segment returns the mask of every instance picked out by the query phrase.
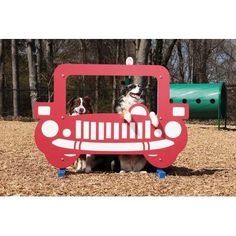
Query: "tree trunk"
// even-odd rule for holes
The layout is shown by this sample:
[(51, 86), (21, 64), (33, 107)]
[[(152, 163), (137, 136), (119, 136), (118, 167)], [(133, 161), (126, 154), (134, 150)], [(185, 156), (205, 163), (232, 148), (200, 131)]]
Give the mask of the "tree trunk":
[(209, 55), (211, 52), (211, 51), (208, 44), (208, 40), (204, 39), (205, 40), (192, 40), (193, 54), (193, 83), (208, 83), (207, 72), (207, 62)]
[(187, 83), (192, 83), (193, 81), (192, 82), (193, 66), (192, 50), (191, 43), (191, 42), (189, 39), (186, 44), (187, 44), (187, 56), (188, 54), (187, 62), (187, 66), (188, 70), (187, 68), (188, 72)]
[[(87, 60), (86, 61), (87, 57), (87, 53), (86, 51), (87, 49), (85, 40), (80, 40), (81, 44), (82, 58), (82, 64), (85, 64)], [(82, 79), (82, 92), (81, 96), (86, 96), (84, 93), (86, 86), (85, 81), (85, 77), (83, 74)]]
[(156, 42), (156, 46), (154, 55), (154, 59), (153, 60), (154, 64), (158, 65), (162, 65), (163, 57), (163, 39), (157, 39)]
[(53, 41), (51, 40), (44, 40), (45, 48), (45, 59), (47, 67), (47, 73), (46, 73), (48, 84), (47, 83), (48, 89), (48, 100), (50, 103), (52, 95), (50, 91), (52, 85), (53, 73), (54, 66), (53, 65)]
[[(154, 78), (150, 79), (149, 94), (149, 98), (146, 99), (149, 100), (150, 108), (150, 110), (156, 112), (157, 110), (157, 83), (156, 79), (152, 79)], [(153, 55), (153, 59), (152, 59), (154, 64), (157, 65), (162, 65), (163, 59), (163, 39), (157, 39), (156, 42), (156, 46)]]
[(193, 65), (192, 72), (193, 70), (192, 77), (192, 82), (195, 83), (199, 83), (199, 69), (200, 57), (199, 53), (200, 55), (199, 41), (201, 40), (192, 40), (192, 51)]
[(138, 55), (139, 47), (140, 43), (140, 39), (136, 39), (135, 42), (135, 56), (137, 59)]
[[(94, 104), (94, 108), (96, 114), (98, 111), (98, 104), (99, 88), (99, 76), (96, 76), (95, 79), (95, 93), (94, 100), (95, 98)], [(102, 40), (97, 40), (97, 46), (96, 44), (97, 48), (97, 60), (98, 64), (102, 64), (103, 61), (102, 56), (102, 51), (103, 51), (102, 49), (103, 45)]]
[(177, 42), (177, 46), (179, 61), (179, 74), (180, 78), (179, 81), (180, 83), (184, 83), (184, 64), (182, 51), (181, 40), (178, 40)]
[[(114, 109), (117, 96), (117, 80), (116, 76), (113, 77), (112, 98), (112, 104), (111, 111), (115, 110)], [(117, 40), (116, 45), (116, 55), (115, 64), (119, 64), (120, 54), (121, 40)]]
[(121, 48), (123, 49), (121, 50), (123, 53), (123, 58), (122, 56), (123, 62), (124, 65), (127, 57), (126, 50), (126, 40), (125, 39), (121, 41), (122, 43)]
[[(151, 40), (145, 39), (141, 39), (140, 41), (139, 48), (137, 53), (136, 64), (147, 64), (148, 60), (148, 56), (151, 44)], [(142, 76), (135, 76), (134, 79), (134, 83), (141, 84), (142, 82)]]
[(3, 97), (4, 81), (4, 40), (0, 39), (0, 116), (3, 116)]
[(32, 115), (33, 113), (33, 105), (34, 103), (37, 99), (38, 94), (37, 93), (37, 83), (36, 76), (35, 63), (35, 59), (33, 54), (34, 50), (34, 40), (27, 40), (27, 55), (28, 63), (29, 75), (29, 79), (30, 95), (31, 101)]
[(200, 82), (203, 83), (208, 83), (207, 72), (207, 62), (209, 54), (209, 47), (208, 40), (205, 39), (203, 42), (202, 49), (202, 56), (201, 71), (201, 78)]
[(18, 63), (18, 53), (17, 44), (17, 40), (13, 39), (11, 41), (11, 45), (12, 63), (12, 75), (13, 93), (13, 116), (16, 117), (19, 115), (19, 80)]
[(177, 41), (177, 39), (174, 39), (171, 43), (169, 47), (168, 48), (167, 52), (164, 58), (162, 65), (166, 67), (167, 67), (167, 65), (172, 54), (173, 49)]
[(35, 45), (36, 61), (36, 65), (35, 63), (36, 69), (36, 79), (38, 87), (37, 86), (38, 90), (38, 97), (42, 96), (41, 95), (42, 90), (41, 92), (42, 83), (41, 74), (42, 57), (42, 40), (38, 39), (36, 39), (35, 41)]
[(47, 65), (47, 72), (50, 78), (51, 76), (52, 78), (53, 68), (53, 44), (52, 40), (44, 40), (45, 44), (45, 58)]

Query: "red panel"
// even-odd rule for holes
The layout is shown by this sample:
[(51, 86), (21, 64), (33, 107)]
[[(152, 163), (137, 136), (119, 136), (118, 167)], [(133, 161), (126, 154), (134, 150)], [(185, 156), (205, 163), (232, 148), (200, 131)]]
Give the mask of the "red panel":
[[(65, 168), (74, 163), (80, 154), (143, 154), (150, 163), (159, 168), (164, 168), (169, 166), (175, 161), (178, 154), (182, 151), (186, 144), (187, 140), (187, 130), (183, 120), (188, 118), (188, 104), (169, 104), (169, 73), (163, 66), (137, 65), (95, 65), (65, 64), (57, 67), (54, 73), (54, 102), (50, 103), (40, 103), (38, 102), (34, 104), (34, 117), (40, 120), (35, 131), (35, 140), (38, 147), (45, 155), (49, 162), (54, 166), (58, 168)], [(134, 76), (154, 76), (158, 81), (158, 112), (159, 126), (155, 129), (150, 123), (149, 110), (143, 105), (135, 105), (130, 108), (131, 114), (133, 109), (139, 107), (144, 111), (144, 114), (132, 115), (132, 120), (129, 124), (118, 114), (88, 114), (76, 116), (66, 116), (66, 79), (71, 75), (80, 75), (125, 76), (129, 75)], [(178, 112), (173, 113), (173, 108), (177, 109)]]

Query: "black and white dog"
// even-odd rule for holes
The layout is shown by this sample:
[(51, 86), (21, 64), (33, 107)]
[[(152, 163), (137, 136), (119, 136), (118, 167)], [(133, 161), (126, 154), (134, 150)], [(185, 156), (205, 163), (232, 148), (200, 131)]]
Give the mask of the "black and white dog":
[[(93, 111), (91, 103), (91, 99), (87, 96), (83, 98), (78, 96), (76, 96), (72, 98), (67, 102), (68, 107), (68, 111), (69, 115), (74, 116), (76, 115), (89, 114), (93, 113)], [(88, 173), (97, 165), (94, 155), (88, 154), (85, 155), (81, 155), (78, 159), (74, 164), (74, 165), (76, 172), (84, 172)]]
[[(129, 109), (132, 105), (137, 104), (143, 104), (144, 102), (144, 90), (142, 86), (138, 84), (130, 84), (122, 89), (121, 94), (115, 106), (114, 111), (117, 113), (121, 114), (122, 116), (128, 123), (131, 122), (132, 118), (131, 113), (130, 115)], [(131, 156), (123, 155), (118, 156), (118, 157), (120, 164), (120, 168), (121, 172), (129, 171), (133, 171), (137, 172), (143, 170), (147, 163), (146, 159), (141, 155), (129, 155)], [(158, 127), (158, 121), (156, 116), (154, 112), (150, 112), (150, 116), (151, 122), (154, 127)]]

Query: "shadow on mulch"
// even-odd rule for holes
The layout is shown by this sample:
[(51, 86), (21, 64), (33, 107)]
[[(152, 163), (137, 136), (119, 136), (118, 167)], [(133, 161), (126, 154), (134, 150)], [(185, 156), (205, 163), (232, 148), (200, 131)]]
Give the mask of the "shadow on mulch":
[[(207, 176), (213, 175), (217, 172), (220, 172), (225, 170), (223, 169), (208, 169), (204, 168), (199, 170), (195, 170), (190, 168), (184, 167), (179, 167), (171, 166), (173, 167), (166, 168), (165, 171), (167, 175), (178, 176), (200, 176), (209, 175)], [(101, 171), (92, 171), (92, 173), (100, 174), (103, 173), (117, 173), (119, 172), (109, 171), (103, 171), (99, 170)], [(76, 175), (81, 174), (78, 172), (72, 172), (68, 170), (66, 170), (66, 175)], [(157, 168), (153, 168), (153, 169), (146, 171), (149, 173), (155, 173), (156, 169)], [(87, 173), (82, 173), (85, 174)], [(87, 174), (89, 174), (88, 172)]]
[(224, 171), (224, 169), (208, 169), (204, 168), (199, 170), (195, 170), (185, 167), (173, 167), (175, 166), (168, 168), (167, 167), (166, 172), (168, 175), (187, 176), (196, 176), (211, 175), (215, 174), (217, 172)]
[[(226, 128), (228, 127), (224, 128), (226, 127), (221, 127), (219, 131), (221, 130), (228, 131), (236, 131), (236, 128)], [(200, 127), (198, 128), (208, 130), (213, 128), (211, 127)], [(217, 126), (216, 127), (217, 129)]]
[(236, 131), (236, 128), (222, 128), (223, 130), (228, 131)]

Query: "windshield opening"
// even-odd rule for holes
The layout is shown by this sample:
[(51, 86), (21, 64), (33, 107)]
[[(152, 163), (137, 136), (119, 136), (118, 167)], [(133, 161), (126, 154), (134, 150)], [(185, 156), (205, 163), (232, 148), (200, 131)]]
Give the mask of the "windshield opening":
[[(142, 82), (140, 85), (140, 91), (137, 87), (131, 86), (134, 80), (133, 76), (71, 76), (67, 79), (66, 88), (66, 106), (68, 115), (71, 115), (72, 110), (70, 110), (74, 99), (78, 99), (73, 103), (77, 103), (77, 107), (81, 102), (80, 96), (83, 100), (83, 106), (91, 106), (92, 113), (111, 113), (115, 112), (116, 105), (120, 103), (119, 99), (122, 95), (126, 95), (129, 99), (128, 100), (132, 102), (132, 100), (137, 101), (142, 101), (147, 107), (150, 111), (154, 111), (156, 114), (157, 108), (157, 82), (156, 78), (152, 77), (142, 77)], [(82, 113), (82, 107), (77, 111)], [(128, 90), (129, 94), (125, 94)]]

